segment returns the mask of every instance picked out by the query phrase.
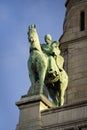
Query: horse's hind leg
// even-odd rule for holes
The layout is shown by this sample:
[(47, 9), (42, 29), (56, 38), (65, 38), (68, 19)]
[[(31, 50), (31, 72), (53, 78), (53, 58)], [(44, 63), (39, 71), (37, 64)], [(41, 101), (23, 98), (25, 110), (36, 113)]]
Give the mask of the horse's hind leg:
[(60, 93), (59, 91), (60, 97), (59, 95), (60, 99), (60, 105), (61, 107), (64, 103), (64, 99), (65, 91), (68, 85), (68, 77), (65, 71), (63, 70), (61, 73), (61, 78), (60, 89)]
[(31, 73), (29, 76), (31, 81), (31, 89), (32, 87), (31, 91), (32, 89), (32, 94), (36, 93), (35, 92), (35, 78), (34, 74)]
[(64, 97), (66, 88), (65, 84), (61, 83), (60, 86), (59, 99), (59, 105), (62, 106), (64, 105)]
[(65, 91), (64, 90), (60, 90), (60, 94), (59, 105), (62, 106), (63, 106), (64, 102), (64, 95)]

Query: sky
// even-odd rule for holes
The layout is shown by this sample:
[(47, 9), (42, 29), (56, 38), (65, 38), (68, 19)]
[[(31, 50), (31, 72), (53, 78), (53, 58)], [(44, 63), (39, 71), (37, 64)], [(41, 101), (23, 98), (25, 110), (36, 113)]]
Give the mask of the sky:
[(45, 34), (51, 34), (53, 40), (58, 40), (62, 34), (63, 32), (63, 25), (65, 14), (65, 0), (0, 0), (0, 130), (15, 130), (19, 120), (19, 112), (18, 108), (15, 104), (15, 102), (19, 101), (21, 97), (21, 96), (26, 94), (31, 84), (29, 78), (27, 65), (27, 61), (29, 57), (29, 44), (27, 36), (28, 26), (32, 24), (36, 24), (38, 35), (39, 33), (39, 38), (41, 43), (44, 43), (44, 38)]

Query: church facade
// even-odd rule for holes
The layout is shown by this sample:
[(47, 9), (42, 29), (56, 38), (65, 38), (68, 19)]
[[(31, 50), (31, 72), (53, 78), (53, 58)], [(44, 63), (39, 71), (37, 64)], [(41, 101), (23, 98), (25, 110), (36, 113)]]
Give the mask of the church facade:
[(65, 58), (65, 67), (68, 73), (69, 79), (69, 85), (66, 96), (66, 104), (75, 102), (84, 101), (86, 98), (87, 100), (87, 0), (67, 0), (65, 5), (66, 7), (66, 13), (63, 27), (64, 31), (63, 34), (60, 39), (62, 52)]

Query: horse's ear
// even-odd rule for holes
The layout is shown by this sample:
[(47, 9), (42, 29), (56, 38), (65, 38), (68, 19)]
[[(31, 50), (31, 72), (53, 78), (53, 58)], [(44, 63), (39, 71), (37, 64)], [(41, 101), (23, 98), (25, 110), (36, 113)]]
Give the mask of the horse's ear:
[(35, 28), (36, 30), (36, 26), (37, 25), (33, 24), (32, 23), (31, 28)]
[(34, 28), (36, 28), (36, 25), (34, 23)]
[(28, 30), (30, 30), (30, 28), (32, 27), (28, 26)]

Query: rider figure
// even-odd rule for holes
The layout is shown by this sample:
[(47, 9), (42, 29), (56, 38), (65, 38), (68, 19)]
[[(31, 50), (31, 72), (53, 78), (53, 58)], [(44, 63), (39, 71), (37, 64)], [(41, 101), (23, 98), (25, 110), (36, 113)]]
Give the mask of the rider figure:
[[(56, 63), (58, 70), (61, 72), (63, 68), (64, 60), (62, 56), (60, 55), (59, 42), (57, 41), (52, 42), (52, 38), (50, 34), (46, 34), (45, 36), (45, 40), (46, 44), (42, 44), (41, 48), (42, 46), (42, 51), (47, 55), (49, 56), (49, 64), (50, 68), (54, 68), (54, 65)], [(53, 63), (54, 61), (54, 64)]]
[[(48, 68), (49, 73), (54, 73), (54, 74), (56, 76), (56, 75), (58, 72), (55, 72), (55, 70), (58, 70), (58, 67), (57, 67), (54, 57), (53, 57), (53, 51), (52, 50), (54, 49), (52, 48), (52, 38), (50, 34), (45, 35), (45, 42), (46, 42), (46, 44), (42, 44), (42, 50), (48, 56), (48, 65), (49, 67)], [(56, 74), (55, 74), (56, 73)]]
[(48, 56), (53, 54), (51, 54), (52, 50), (52, 45), (51, 47), (52, 43), (52, 38), (50, 34), (46, 34), (48, 35), (45, 35), (45, 40), (46, 44), (42, 44), (41, 47), (43, 52), (47, 54)]

